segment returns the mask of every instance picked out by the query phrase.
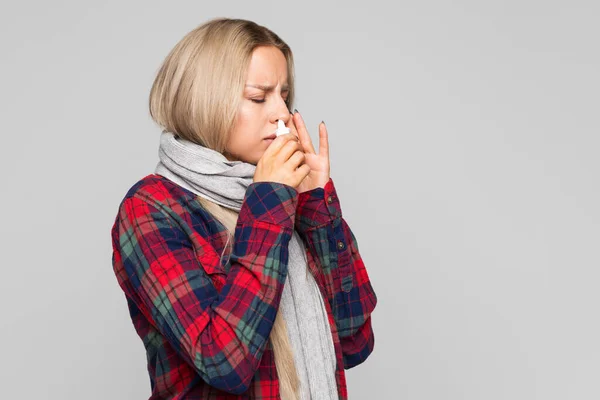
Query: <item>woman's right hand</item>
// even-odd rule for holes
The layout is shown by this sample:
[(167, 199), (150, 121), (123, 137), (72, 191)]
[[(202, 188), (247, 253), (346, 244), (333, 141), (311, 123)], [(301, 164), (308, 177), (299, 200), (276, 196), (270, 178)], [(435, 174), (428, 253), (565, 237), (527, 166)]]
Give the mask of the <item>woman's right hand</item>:
[(310, 172), (310, 168), (307, 164), (303, 164), (304, 160), (304, 152), (296, 136), (292, 133), (287, 133), (279, 136), (274, 139), (258, 162), (253, 179), (254, 182), (276, 182), (288, 185), (297, 188), (299, 185)]

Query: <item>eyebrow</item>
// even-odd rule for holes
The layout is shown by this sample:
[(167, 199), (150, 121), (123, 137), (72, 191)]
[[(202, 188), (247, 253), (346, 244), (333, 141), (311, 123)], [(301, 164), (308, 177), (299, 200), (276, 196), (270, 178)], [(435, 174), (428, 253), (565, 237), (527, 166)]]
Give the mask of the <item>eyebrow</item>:
[[(271, 92), (275, 87), (276, 86), (262, 85), (246, 84), (246, 87), (252, 87), (257, 88), (266, 92)], [(287, 84), (286, 84), (282, 86), (282, 90), (287, 90), (289, 89), (289, 85)]]

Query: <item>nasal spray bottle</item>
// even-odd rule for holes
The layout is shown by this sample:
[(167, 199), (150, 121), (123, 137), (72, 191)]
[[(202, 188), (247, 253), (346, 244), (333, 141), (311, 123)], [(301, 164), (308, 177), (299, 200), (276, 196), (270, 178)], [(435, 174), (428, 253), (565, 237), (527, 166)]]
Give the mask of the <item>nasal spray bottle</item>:
[(285, 126), (285, 124), (282, 120), (278, 120), (278, 126), (276, 131), (275, 132), (275, 133), (277, 137), (284, 134), (290, 133), (290, 129), (289, 128)]

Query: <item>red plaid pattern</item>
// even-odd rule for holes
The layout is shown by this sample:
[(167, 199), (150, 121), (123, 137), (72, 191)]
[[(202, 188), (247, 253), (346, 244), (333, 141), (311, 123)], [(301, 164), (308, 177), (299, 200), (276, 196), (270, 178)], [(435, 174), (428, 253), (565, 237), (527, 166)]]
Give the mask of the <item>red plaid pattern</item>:
[(225, 244), (225, 228), (200, 205), (195, 194), (157, 174), (149, 174), (131, 187), (120, 204), (111, 232), (113, 248), (112, 263), (118, 282), (124, 293), (134, 328), (145, 346), (152, 393), (150, 399), (280, 399), (277, 375), (272, 348), (268, 339), (274, 322), (287, 272), (288, 244), (294, 229), (299, 233), (307, 249), (308, 267), (324, 297), (337, 359), (336, 378), (340, 400), (348, 397), (344, 371), (363, 362), (374, 349), (374, 337), (370, 316), (378, 301), (359, 252), (356, 238), (342, 216), (340, 204), (332, 179), (323, 187), (299, 194), (292, 186), (274, 182), (255, 182), (248, 187), (236, 225), (232, 251), (224, 255), (223, 264), (218, 261)]

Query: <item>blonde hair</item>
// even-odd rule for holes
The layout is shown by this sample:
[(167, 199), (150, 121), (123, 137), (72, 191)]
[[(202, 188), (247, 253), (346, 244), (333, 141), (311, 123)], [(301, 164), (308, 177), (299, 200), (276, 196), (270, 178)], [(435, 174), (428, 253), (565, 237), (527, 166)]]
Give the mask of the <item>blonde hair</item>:
[[(150, 114), (153, 120), (163, 128), (188, 140), (224, 154), (235, 119), (245, 84), (246, 72), (254, 49), (260, 46), (273, 46), (281, 50), (287, 62), (289, 92), (286, 103), (291, 110), (294, 99), (294, 76), (293, 55), (288, 45), (272, 31), (251, 21), (241, 19), (215, 18), (199, 26), (184, 36), (168, 54), (158, 72), (151, 89), (149, 99)], [(269, 338), (273, 349), (282, 400), (299, 399), (299, 380), (294, 361), (293, 352), (282, 313), (278, 311)], [(212, 216), (224, 225), (227, 230), (227, 245), (233, 238), (239, 213), (198, 196), (198, 201)]]

